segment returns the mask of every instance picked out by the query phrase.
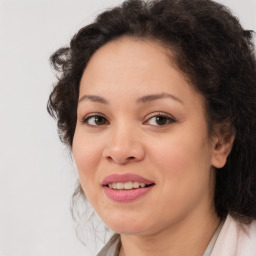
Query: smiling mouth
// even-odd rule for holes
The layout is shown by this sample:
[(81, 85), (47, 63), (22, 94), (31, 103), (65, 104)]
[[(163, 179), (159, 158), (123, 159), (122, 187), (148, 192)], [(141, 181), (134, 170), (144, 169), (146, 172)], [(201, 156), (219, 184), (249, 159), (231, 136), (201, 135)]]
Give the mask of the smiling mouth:
[(104, 191), (108, 198), (118, 203), (128, 203), (136, 200), (150, 192), (148, 191), (152, 191), (153, 186), (154, 187), (155, 183), (148, 184), (139, 182), (138, 181), (132, 182), (134, 181), (130, 181), (126, 182), (111, 182), (107, 184), (103, 185)]
[(134, 173), (125, 173), (123, 174), (113, 174), (106, 177), (104, 179), (101, 184), (103, 186), (105, 194), (108, 198), (115, 202), (122, 203), (128, 203), (134, 201), (135, 201), (141, 197), (149, 193), (155, 185), (155, 182), (151, 180), (145, 178), (141, 176)]
[(129, 190), (148, 187), (155, 185), (154, 183), (150, 184), (146, 184), (141, 182), (135, 181), (130, 181), (126, 182), (113, 182), (106, 185), (104, 185), (112, 189), (117, 190)]

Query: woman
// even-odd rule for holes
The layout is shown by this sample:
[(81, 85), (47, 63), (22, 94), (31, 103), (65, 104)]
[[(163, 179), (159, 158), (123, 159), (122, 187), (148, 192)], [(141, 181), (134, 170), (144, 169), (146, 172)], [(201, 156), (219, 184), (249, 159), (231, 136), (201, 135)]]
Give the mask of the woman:
[(256, 108), (256, 65), (251, 31), (244, 30), (236, 19), (224, 6), (208, 0), (166, 0), (146, 1), (134, 0), (124, 2), (121, 6), (107, 11), (98, 16), (95, 22), (81, 29), (72, 39), (69, 47), (59, 49), (51, 58), (52, 64), (61, 74), (49, 98), (48, 110), (57, 120), (61, 140), (69, 146), (73, 154), (79, 175), (81, 190), (106, 225), (117, 232), (98, 255), (160, 255), (249, 256), (256, 255), (256, 179), (255, 140)]

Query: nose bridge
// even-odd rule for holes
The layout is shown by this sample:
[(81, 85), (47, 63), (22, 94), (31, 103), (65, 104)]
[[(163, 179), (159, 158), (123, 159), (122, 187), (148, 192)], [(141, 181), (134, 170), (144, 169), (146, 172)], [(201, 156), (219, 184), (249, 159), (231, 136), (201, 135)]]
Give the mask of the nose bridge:
[(144, 150), (143, 145), (140, 134), (136, 126), (127, 120), (123, 119), (124, 120), (119, 120), (119, 122), (112, 126), (109, 136), (107, 144), (106, 142), (105, 156), (110, 159), (118, 163), (124, 164), (128, 161), (132, 161), (141, 160), (144, 156)]

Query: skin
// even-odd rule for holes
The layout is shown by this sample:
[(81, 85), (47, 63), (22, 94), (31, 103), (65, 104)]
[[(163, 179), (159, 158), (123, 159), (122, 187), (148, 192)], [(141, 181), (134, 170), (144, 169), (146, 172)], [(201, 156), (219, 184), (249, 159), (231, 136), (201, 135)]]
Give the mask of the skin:
[[(148, 255), (183, 255), (198, 256), (203, 254), (220, 221), (215, 212), (213, 202), (215, 179), (214, 167), (222, 167), (225, 163), (232, 146), (232, 141), (226, 141), (220, 136), (209, 137), (206, 118), (204, 97), (193, 88), (170, 60), (165, 50), (155, 42), (138, 40), (125, 37), (108, 43), (102, 47), (93, 55), (84, 71), (80, 85), (79, 102), (77, 110), (77, 122), (72, 149), (79, 175), (81, 184), (87, 198), (106, 225), (121, 235), (122, 247), (119, 255)], [(101, 183), (107, 175), (116, 174), (134, 173), (155, 182), (155, 186), (146, 194), (131, 202), (115, 202), (109, 199), (105, 194)], [(137, 100), (139, 98), (153, 94), (161, 95), (158, 99)], [(160, 126), (157, 120), (159, 112), (168, 115)], [(100, 101), (95, 97), (85, 97), (89, 95), (99, 96), (105, 99)], [(96, 122), (95, 116), (100, 115), (104, 117)]]

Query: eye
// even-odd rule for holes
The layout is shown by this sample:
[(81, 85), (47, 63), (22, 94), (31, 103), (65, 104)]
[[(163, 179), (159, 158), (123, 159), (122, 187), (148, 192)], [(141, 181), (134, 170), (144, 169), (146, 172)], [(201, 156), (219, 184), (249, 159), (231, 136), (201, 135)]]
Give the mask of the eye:
[(109, 123), (107, 119), (101, 115), (90, 115), (90, 116), (83, 118), (82, 123), (86, 124), (90, 126), (101, 126), (105, 125)]
[(171, 123), (175, 123), (176, 121), (175, 119), (168, 115), (164, 113), (158, 113), (158, 114), (151, 117), (147, 120), (147, 124), (155, 126), (163, 126), (167, 125)]

